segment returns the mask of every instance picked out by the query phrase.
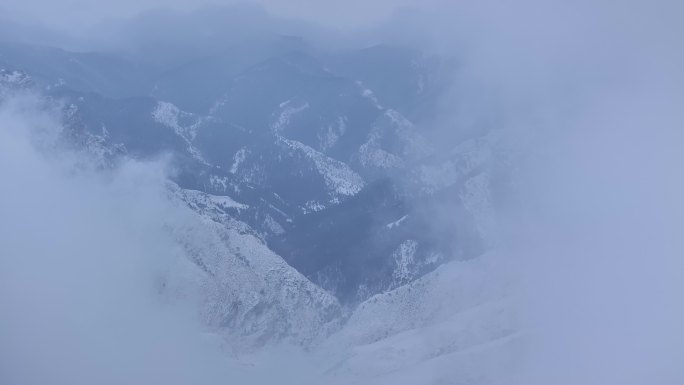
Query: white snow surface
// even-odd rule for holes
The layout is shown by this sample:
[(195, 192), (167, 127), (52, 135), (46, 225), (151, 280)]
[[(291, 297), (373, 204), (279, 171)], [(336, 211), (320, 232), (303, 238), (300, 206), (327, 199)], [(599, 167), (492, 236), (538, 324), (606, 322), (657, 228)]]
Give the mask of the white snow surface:
[(281, 132), (290, 122), (293, 116), (306, 110), (309, 108), (309, 103), (307, 102), (297, 106), (290, 106), (291, 101), (287, 101), (280, 104), (281, 111), (279, 113), (277, 117), (270, 127), (272, 131), (277, 134)]
[(166, 226), (181, 251), (191, 263), (180, 269), (181, 273), (170, 274), (166, 285), (168, 294), (181, 296), (196, 295), (201, 303), (200, 310), (207, 325), (230, 341), (231, 349), (244, 352), (266, 344), (286, 342), (298, 345), (313, 343), (337, 328), (340, 306), (335, 298), (312, 283), (273, 252), (242, 223), (221, 214), (215, 207), (225, 205), (239, 209), (246, 207), (226, 197), (216, 197), (196, 191), (182, 190), (170, 185), (170, 199), (185, 214), (168, 219)]
[(279, 140), (292, 150), (301, 152), (312, 161), (316, 169), (323, 177), (327, 186), (331, 193), (331, 198), (335, 198), (341, 196), (351, 196), (357, 194), (364, 186), (364, 181), (362, 177), (351, 169), (347, 164), (331, 158), (300, 142), (280, 137)]
[(496, 255), (486, 255), (470, 261), (449, 263), (413, 282), (386, 293), (373, 296), (358, 307), (343, 328), (328, 339), (320, 348), (321, 354), (331, 357), (324, 372), (327, 384), (481, 384), (495, 373), (499, 373), (510, 360), (508, 344), (515, 343), (518, 337), (510, 294), (511, 281)]
[(14, 70), (0, 69), (0, 96), (3, 96), (3, 93), (8, 91), (12, 89), (22, 89), (29, 88), (33, 83), (32, 78), (23, 72)]
[(230, 173), (234, 174), (237, 172), (240, 165), (246, 159), (247, 149), (246, 147), (241, 147), (236, 153), (233, 158), (233, 164), (232, 164), (230, 169)]
[(228, 196), (220, 196), (208, 194), (197, 190), (181, 189), (178, 193), (184, 201), (188, 202), (195, 211), (205, 214), (205, 210), (215, 207), (225, 210), (226, 209), (235, 209), (238, 211), (246, 209), (250, 206), (237, 202)]
[[(451, 262), (415, 281), (388, 292), (374, 296), (362, 303), (340, 329), (302, 354), (290, 354), (293, 358), (293, 376), (301, 376), (301, 372), (309, 372), (307, 377), (295, 383), (303, 385), (325, 384), (336, 385), (440, 385), (444, 384), (489, 385), (496, 383), (512, 367), (521, 339), (517, 327), (510, 287), (513, 283), (497, 255), (489, 254), (466, 262)], [(274, 365), (263, 358), (271, 355), (273, 351), (261, 351), (252, 356), (240, 356), (256, 371), (266, 370)]]
[(301, 208), (304, 215), (305, 214), (306, 214), (323, 210), (327, 207), (326, 206), (319, 202), (312, 200), (307, 202), (306, 202), (305, 206)]
[(202, 119), (196, 117), (192, 114), (181, 110), (172, 103), (160, 101), (152, 112), (152, 116), (154, 121), (167, 127), (173, 130), (178, 136), (184, 140), (187, 146), (187, 150), (191, 155), (195, 159), (206, 165), (210, 165), (203, 157), (201, 153), (193, 144), (198, 129), (202, 123)]
[(331, 148), (335, 146), (341, 136), (345, 134), (347, 128), (346, 125), (348, 120), (346, 116), (342, 117), (338, 117), (337, 121), (333, 124), (328, 125), (327, 127), (323, 128), (319, 131), (317, 135), (318, 139), (318, 147), (324, 152)]
[(356, 85), (357, 85), (363, 97), (369, 99), (373, 103), (376, 108), (380, 110), (383, 109), (373, 91), (365, 86), (361, 81), (356, 81)]
[(406, 240), (400, 244), (393, 254), (393, 258), (396, 265), (395, 269), (393, 273), (394, 286), (399, 286), (398, 284), (408, 283), (414, 277), (416, 265), (414, 257), (418, 246), (418, 242), (414, 240)]
[(390, 229), (400, 226), (409, 216), (408, 214), (403, 216), (399, 219), (386, 225), (387, 228)]
[[(426, 140), (418, 131), (414, 125), (397, 111), (388, 108), (375, 124), (368, 135), (365, 143), (359, 147), (358, 156), (361, 166), (383, 170), (400, 168), (432, 153), (433, 150)], [(385, 143), (389, 141), (393, 144), (389, 146)]]

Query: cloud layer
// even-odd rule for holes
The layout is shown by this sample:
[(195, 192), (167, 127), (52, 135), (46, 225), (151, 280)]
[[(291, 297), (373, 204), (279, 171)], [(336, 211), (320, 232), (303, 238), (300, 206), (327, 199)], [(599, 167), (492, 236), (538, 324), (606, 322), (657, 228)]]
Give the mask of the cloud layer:
[(0, 102), (0, 176), (5, 182), (0, 193), (0, 302), (3, 316), (0, 325), (0, 382), (10, 385), (53, 384), (136, 384), (159, 383), (169, 384), (212, 383), (236, 376), (229, 368), (217, 347), (202, 339), (202, 328), (182, 306), (165, 304), (159, 293), (161, 280), (175, 265), (181, 256), (163, 229), (164, 219), (176, 214), (164, 198), (162, 182), (165, 174), (163, 164), (129, 162), (104, 174), (88, 169), (78, 155), (59, 149), (56, 139), (61, 129), (59, 121), (36, 96), (23, 95)]

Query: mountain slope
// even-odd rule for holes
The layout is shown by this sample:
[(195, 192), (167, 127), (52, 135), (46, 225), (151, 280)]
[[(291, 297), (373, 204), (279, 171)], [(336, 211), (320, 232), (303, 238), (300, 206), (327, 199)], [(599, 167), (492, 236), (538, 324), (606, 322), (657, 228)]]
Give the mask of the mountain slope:
[[(469, 258), (481, 252), (481, 232), (473, 230), (476, 219), (470, 207), (479, 199), (486, 212), (487, 200), (480, 199), (488, 182), (466, 184), (480, 172), (477, 165), (487, 161), (485, 157), (468, 160), (469, 152), (455, 153), (445, 158), (437, 157), (420, 124), (405, 118), (419, 99), (435, 93), (426, 82), (424, 96), (414, 83), (431, 73), (438, 76), (435, 64), (415, 65), (421, 54), (400, 47), (384, 46), (354, 53), (323, 54), (302, 39), (266, 34), (247, 38), (211, 55), (193, 55), (162, 72), (135, 72), (144, 78), (136, 89), (121, 83), (131, 97), (97, 83), (60, 82), (61, 75), (82, 72), (81, 80), (106, 78), (116, 84), (116, 77), (107, 75), (114, 68), (127, 73), (129, 66), (151, 67), (134, 62), (137, 54), (122, 59), (114, 54), (77, 54), (54, 49), (39, 50), (46, 63), (67, 63), (45, 68), (31, 62), (31, 47), (9, 48), (0, 45), (0, 53), (12, 67), (28, 66), (27, 73), (37, 76), (36, 86), (62, 105), (70, 125), (77, 128), (72, 140), (96, 149), (114, 163), (120, 155), (142, 160), (167, 157), (173, 170), (171, 180), (186, 193), (179, 194), (193, 210), (226, 226), (241, 223), (241, 232), (257, 237), (313, 282), (351, 306), (374, 295), (415, 280), (451, 258)], [(374, 76), (387, 62), (395, 62), (397, 70)], [(453, 204), (453, 196), (466, 197), (461, 204)], [(365, 82), (376, 79), (371, 90)], [(194, 99), (205, 107), (190, 105)]]

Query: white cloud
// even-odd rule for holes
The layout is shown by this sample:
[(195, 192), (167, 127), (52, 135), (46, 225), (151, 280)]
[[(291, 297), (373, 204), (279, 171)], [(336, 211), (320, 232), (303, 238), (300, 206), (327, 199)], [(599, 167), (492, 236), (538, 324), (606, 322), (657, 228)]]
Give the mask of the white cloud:
[(164, 173), (160, 164), (127, 163), (104, 174), (74, 166), (81, 163), (77, 156), (58, 149), (53, 141), (60, 129), (59, 122), (35, 97), (25, 96), (0, 103), (0, 177), (3, 181), (0, 197), (0, 307), (3, 311), (0, 326), (0, 382), (9, 385), (72, 384), (163, 384), (220, 383), (236, 375), (217, 348), (202, 338), (201, 327), (194, 320), (190, 312), (163, 302), (158, 294), (161, 279), (180, 257), (163, 228), (164, 219), (176, 214), (163, 198), (161, 183)]

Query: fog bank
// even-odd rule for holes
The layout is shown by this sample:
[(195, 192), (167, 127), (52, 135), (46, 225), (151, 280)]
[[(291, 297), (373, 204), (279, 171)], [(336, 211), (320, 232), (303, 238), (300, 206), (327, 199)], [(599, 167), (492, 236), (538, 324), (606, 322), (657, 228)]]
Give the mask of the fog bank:
[(166, 218), (177, 214), (164, 198), (163, 182), (166, 171), (163, 162), (145, 164), (128, 161), (116, 169), (100, 172), (89, 167), (80, 156), (60, 148), (57, 138), (61, 128), (59, 120), (37, 96), (25, 94), (0, 102), (0, 176), (4, 182), (0, 197), (0, 304), (3, 313), (0, 323), (0, 382), (7, 385), (56, 384), (163, 384), (220, 383), (238, 376), (210, 336), (203, 337), (202, 326), (195, 320), (192, 305), (166, 300), (160, 295), (162, 279), (181, 264), (181, 255), (162, 228)]

